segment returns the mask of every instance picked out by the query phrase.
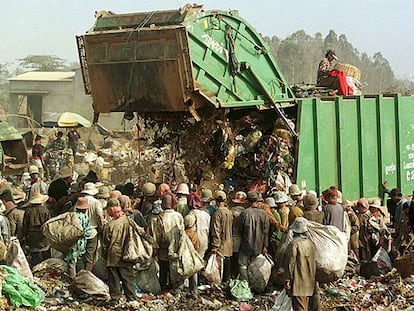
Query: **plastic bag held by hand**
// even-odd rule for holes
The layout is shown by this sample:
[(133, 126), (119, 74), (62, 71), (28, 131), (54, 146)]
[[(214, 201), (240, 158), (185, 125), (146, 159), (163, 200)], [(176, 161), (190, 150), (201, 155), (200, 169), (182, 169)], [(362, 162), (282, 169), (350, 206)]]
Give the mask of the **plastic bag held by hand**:
[(217, 285), (221, 283), (223, 275), (223, 257), (222, 257), (217, 254), (213, 254), (209, 257), (205, 270), (204, 275), (209, 282), (213, 285)]

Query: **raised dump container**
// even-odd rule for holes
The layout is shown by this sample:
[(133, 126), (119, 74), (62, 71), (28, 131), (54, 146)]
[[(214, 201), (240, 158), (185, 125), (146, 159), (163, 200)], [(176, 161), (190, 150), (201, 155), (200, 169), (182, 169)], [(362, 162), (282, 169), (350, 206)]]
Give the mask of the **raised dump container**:
[(86, 92), (92, 95), (95, 112), (127, 111), (148, 112), (173, 111), (184, 111), (191, 107), (196, 109), (206, 104), (216, 107), (235, 107), (282, 103), (292, 103), (294, 96), (286, 81), (269, 52), (261, 35), (234, 11), (205, 11), (201, 5), (187, 5), (180, 9), (176, 10), (126, 14), (114, 14), (110, 12), (99, 12), (95, 24), (86, 34), (77, 37), (80, 60), (84, 78)]

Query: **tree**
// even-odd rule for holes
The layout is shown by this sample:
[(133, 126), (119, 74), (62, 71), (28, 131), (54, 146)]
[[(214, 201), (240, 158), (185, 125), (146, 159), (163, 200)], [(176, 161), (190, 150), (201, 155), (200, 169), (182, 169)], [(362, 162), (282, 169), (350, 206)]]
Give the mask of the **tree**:
[(9, 76), (9, 72), (8, 65), (6, 64), (0, 64), (0, 114), (4, 114), (7, 110), (9, 99), (8, 86), (9, 84), (7, 79)]
[(65, 69), (66, 61), (58, 57), (50, 55), (29, 55), (22, 59), (19, 59), (20, 63), (19, 65), (25, 69), (32, 71), (61, 71)]

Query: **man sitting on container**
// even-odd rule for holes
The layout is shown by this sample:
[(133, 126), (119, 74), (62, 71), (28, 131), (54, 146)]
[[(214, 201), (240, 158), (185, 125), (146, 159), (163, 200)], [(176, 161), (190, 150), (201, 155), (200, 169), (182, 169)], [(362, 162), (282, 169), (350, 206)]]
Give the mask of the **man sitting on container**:
[(332, 64), (333, 60), (338, 60), (333, 50), (328, 50), (325, 55), (325, 57), (320, 62), (318, 67), (317, 78), (317, 86), (320, 86), (332, 88), (333, 90), (328, 93), (332, 96), (337, 95), (352, 95), (353, 91), (348, 85), (346, 80), (346, 76), (344, 72), (340, 70), (333, 69)]

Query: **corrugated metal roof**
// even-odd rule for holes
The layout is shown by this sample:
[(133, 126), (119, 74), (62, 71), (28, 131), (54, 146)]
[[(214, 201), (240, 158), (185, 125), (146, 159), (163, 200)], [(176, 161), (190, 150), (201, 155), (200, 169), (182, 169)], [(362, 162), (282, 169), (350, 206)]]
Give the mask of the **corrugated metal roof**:
[(21, 134), (13, 127), (8, 123), (6, 122), (0, 122), (0, 141), (19, 140), (23, 138)]
[(47, 72), (34, 71), (30, 72), (24, 73), (8, 79), (10, 81), (66, 81), (73, 81), (73, 80), (75, 76), (76, 72), (72, 71), (68, 72)]

